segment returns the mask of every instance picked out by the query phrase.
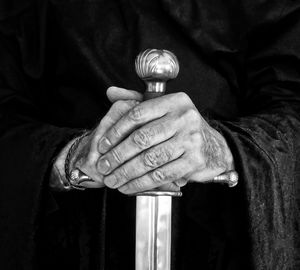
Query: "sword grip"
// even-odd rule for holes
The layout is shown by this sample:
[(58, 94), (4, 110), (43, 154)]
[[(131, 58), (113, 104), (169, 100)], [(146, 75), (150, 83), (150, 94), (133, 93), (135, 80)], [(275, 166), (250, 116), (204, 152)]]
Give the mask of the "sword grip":
[(159, 97), (164, 95), (164, 93), (162, 92), (145, 92), (143, 96), (144, 101), (145, 100), (148, 100)]

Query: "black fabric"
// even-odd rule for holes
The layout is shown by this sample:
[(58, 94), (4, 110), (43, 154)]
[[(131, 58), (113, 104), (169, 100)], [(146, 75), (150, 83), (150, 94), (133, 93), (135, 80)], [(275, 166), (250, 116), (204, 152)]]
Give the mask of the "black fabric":
[(191, 183), (183, 188), (184, 198), (174, 199), (172, 269), (299, 269), (299, 202), (300, 56), (300, 2), (291, 0), (279, 1), (163, 0), (148, 1), (136, 0), (75, 0), (11, 1), (1, 0), (0, 5), (0, 157), (1, 164), (0, 191), (0, 269), (103, 269), (107, 270), (134, 269), (134, 242), (135, 200), (112, 190), (105, 189), (57, 194), (50, 191), (47, 184), (52, 162), (59, 151), (80, 129), (93, 127), (111, 106), (105, 95), (106, 88), (112, 85), (143, 91), (145, 85), (135, 76), (134, 59), (138, 53), (147, 48), (162, 48), (172, 50), (180, 60), (180, 72), (177, 79), (168, 83), (168, 92), (185, 91), (211, 125), (223, 134), (231, 148), (240, 178), (239, 185), (233, 189), (222, 186)]

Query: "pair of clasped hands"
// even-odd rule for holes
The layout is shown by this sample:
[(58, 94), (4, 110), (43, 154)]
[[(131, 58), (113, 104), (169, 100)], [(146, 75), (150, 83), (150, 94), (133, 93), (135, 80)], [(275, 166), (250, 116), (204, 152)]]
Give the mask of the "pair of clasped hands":
[[(233, 160), (231, 152), (223, 136), (209, 125), (200, 114), (187, 94), (183, 93), (168, 94), (151, 100), (142, 101), (142, 96), (139, 92), (111, 86), (107, 91), (108, 98), (113, 103), (110, 109), (94, 130), (87, 136), (82, 139), (77, 150), (73, 153), (71, 168), (78, 168), (95, 181), (80, 184), (86, 188), (100, 188), (106, 186), (113, 189), (118, 189), (121, 193), (132, 194), (157, 188), (169, 191), (177, 191), (189, 181), (200, 182), (208, 182), (216, 176), (233, 168)], [(57, 160), (64, 160), (69, 145)]]

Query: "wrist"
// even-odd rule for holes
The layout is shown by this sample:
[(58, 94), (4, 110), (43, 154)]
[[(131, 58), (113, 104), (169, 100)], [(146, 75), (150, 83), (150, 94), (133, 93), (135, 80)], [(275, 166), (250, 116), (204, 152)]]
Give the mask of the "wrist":
[(68, 183), (71, 187), (73, 189), (83, 190), (85, 189), (81, 184), (84, 182), (93, 182), (95, 181), (85, 174), (77, 167), (80, 163), (84, 156), (88, 154), (87, 152), (82, 149), (86, 149), (86, 142), (84, 142), (86, 138), (90, 135), (90, 132), (84, 132), (83, 134), (74, 140), (69, 149), (66, 156), (64, 164), (64, 169), (65, 177)]
[(61, 151), (58, 155), (54, 162), (52, 166), (51, 174), (49, 184), (50, 188), (54, 191), (59, 191), (59, 192), (63, 191), (67, 191), (71, 190), (71, 187), (66, 177), (65, 172), (65, 160), (67, 156), (69, 150), (73, 143), (75, 142), (76, 138), (70, 141)]
[[(84, 132), (83, 134), (71, 140), (61, 151), (58, 155), (53, 164), (51, 172), (49, 184), (50, 188), (54, 191), (68, 191), (75, 188), (70, 182), (70, 175), (66, 174), (66, 168), (70, 173), (74, 168), (79, 159), (81, 149), (82, 151), (81, 141), (86, 138), (89, 132)], [(73, 147), (76, 142), (76, 148)], [(79, 189), (84, 189), (82, 188), (76, 188)], [(67, 160), (67, 164), (66, 163)], [(66, 166), (67, 165), (67, 169)]]
[[(211, 146), (207, 148), (210, 149), (211, 155), (211, 156), (215, 158), (216, 162), (215, 165), (220, 165), (215, 167), (223, 168), (223, 172), (226, 172), (231, 171), (235, 169), (234, 158), (231, 150), (225, 136), (224, 135), (221, 128), (219, 126), (219, 122), (216, 120), (205, 119), (206, 127), (209, 131), (204, 132), (205, 143)], [(211, 159), (214, 160), (213, 158)]]
[(233, 187), (237, 185), (239, 177), (237, 172), (235, 170), (235, 164), (233, 155), (225, 136), (224, 136), (222, 131), (219, 127), (217, 121), (212, 121), (211, 119), (210, 123), (212, 134), (214, 134), (214, 139), (210, 140), (211, 142), (215, 142), (215, 147), (211, 147), (214, 151), (213, 157), (214, 155), (218, 161), (214, 164), (220, 165), (218, 166), (214, 167), (218, 169), (218, 175), (213, 178), (213, 182), (218, 183), (226, 183), (229, 187)]

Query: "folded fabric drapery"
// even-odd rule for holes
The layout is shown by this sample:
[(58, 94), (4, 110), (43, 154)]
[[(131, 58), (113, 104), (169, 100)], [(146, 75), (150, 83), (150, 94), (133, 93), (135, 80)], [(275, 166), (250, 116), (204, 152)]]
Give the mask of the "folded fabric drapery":
[(233, 189), (225, 189), (221, 186), (189, 184), (183, 189), (184, 196), (173, 202), (172, 238), (173, 244), (172, 269), (290, 269), (299, 269), (299, 157), (299, 115), (300, 3), (291, 0), (241, 1), (176, 0), (132, 1), (70, 1), (66, 0), (16, 1), (3, 0), (0, 4), (0, 149), (1, 182), (0, 197), (0, 264), (3, 269), (113, 269), (134, 269), (134, 248), (135, 198), (129, 198), (109, 189), (90, 190), (62, 195), (50, 192), (47, 185), (48, 174), (52, 161), (63, 146), (83, 129), (90, 129), (107, 112), (111, 105), (105, 94), (107, 87), (115, 85), (137, 90), (143, 89), (143, 83), (137, 80), (132, 63), (139, 52), (149, 47), (165, 48), (174, 52), (182, 63), (178, 80), (169, 82), (168, 92), (185, 91), (208, 122), (225, 137), (234, 155), (236, 168), (240, 175), (239, 185)]

